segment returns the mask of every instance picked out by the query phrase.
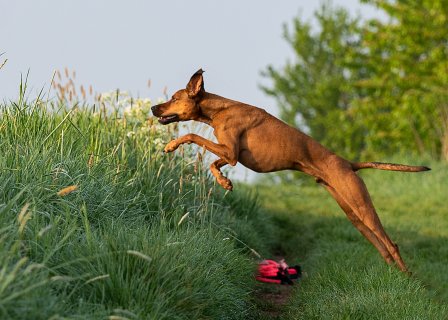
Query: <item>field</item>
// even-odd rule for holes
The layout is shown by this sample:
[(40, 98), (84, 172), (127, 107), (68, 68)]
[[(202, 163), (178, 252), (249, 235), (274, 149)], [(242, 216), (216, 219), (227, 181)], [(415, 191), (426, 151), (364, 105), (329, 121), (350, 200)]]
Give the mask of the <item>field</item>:
[[(292, 185), (247, 185), (237, 184), (233, 193), (226, 193), (210, 179), (203, 151), (187, 147), (170, 156), (162, 153), (163, 145), (178, 133), (176, 125), (161, 127), (148, 114), (150, 104), (149, 100), (132, 99), (118, 92), (102, 97), (102, 105), (70, 105), (37, 99), (29, 102), (21, 95), (17, 102), (3, 103), (0, 110), (0, 319), (261, 319), (447, 319), (448, 209), (445, 204), (447, 174), (446, 165), (434, 163), (430, 173), (413, 174), (367, 171), (363, 173), (385, 227), (392, 239), (400, 245), (402, 255), (414, 274), (411, 278), (386, 265), (372, 246), (358, 234), (326, 192), (306, 178)], [(288, 262), (302, 264), (305, 277), (291, 292), (285, 305), (280, 306), (265, 298), (279, 290), (276, 286), (255, 283), (254, 278), (258, 254), (264, 257), (285, 256)], [(417, 161), (399, 159), (409, 164)]]

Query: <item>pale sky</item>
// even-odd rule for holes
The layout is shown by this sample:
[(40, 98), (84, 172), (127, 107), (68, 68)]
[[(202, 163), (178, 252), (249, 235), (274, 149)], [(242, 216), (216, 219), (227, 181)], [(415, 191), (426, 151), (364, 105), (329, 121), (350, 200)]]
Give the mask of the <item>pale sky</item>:
[[(17, 96), (21, 73), (26, 74), (29, 68), (30, 97), (50, 82), (54, 70), (68, 68), (77, 72), (77, 84), (92, 85), (96, 91), (103, 92), (118, 88), (129, 91), (133, 94), (154, 99), (161, 96), (165, 85), (169, 94), (185, 86), (191, 74), (201, 67), (206, 71), (205, 78), (206, 89), (217, 94), (269, 109), (274, 112), (274, 102), (259, 89), (259, 84), (268, 82), (259, 74), (267, 65), (282, 66), (288, 58), (293, 57), (291, 50), (282, 36), (284, 23), (291, 23), (293, 17), (299, 14), (306, 19), (310, 19), (314, 10), (319, 6), (320, 1), (290, 0), (267, 1), (261, 0), (228, 0), (224, 1), (204, 0), (125, 1), (109, 0), (0, 0), (0, 54), (0, 65), (6, 57), (9, 61), (0, 72), (0, 100), (13, 99)], [(355, 0), (338, 0), (333, 3), (348, 8), (353, 14), (360, 13), (365, 17), (375, 16), (376, 12), (371, 6), (361, 5)], [(147, 87), (147, 80), (151, 79), (151, 88)]]
[[(148, 97), (154, 100), (162, 96), (163, 89), (166, 85), (168, 95), (185, 86), (190, 76), (201, 67), (206, 71), (204, 75), (206, 90), (220, 95), (264, 108), (276, 115), (275, 101), (260, 90), (258, 85), (270, 83), (259, 74), (270, 64), (279, 67), (293, 57), (292, 51), (282, 36), (284, 23), (291, 24), (293, 17), (299, 15), (308, 21), (321, 2), (308, 0), (228, 0), (224, 1), (206, 0), (173, 0), (155, 1), (131, 0), (127, 1), (105, 0), (0, 0), (0, 54), (0, 64), (7, 58), (7, 63), (0, 71), (0, 101), (8, 101), (17, 97), (21, 73), (25, 76), (29, 68), (29, 97), (33, 99), (42, 88), (48, 89), (54, 70), (68, 68), (76, 71), (76, 84), (87, 86), (91, 84), (96, 92), (104, 92), (119, 88), (130, 92), (135, 96)], [(363, 17), (376, 17), (379, 13), (373, 7), (359, 4), (358, 0), (334, 0), (333, 4), (346, 7), (354, 15), (358, 13)], [(150, 78), (152, 87), (146, 86)]]

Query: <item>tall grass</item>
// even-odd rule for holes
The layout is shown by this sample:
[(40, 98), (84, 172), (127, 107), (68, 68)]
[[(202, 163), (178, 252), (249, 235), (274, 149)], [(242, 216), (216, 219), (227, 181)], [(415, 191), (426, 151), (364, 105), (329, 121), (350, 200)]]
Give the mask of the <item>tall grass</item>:
[(194, 151), (181, 150), (175, 155), (162, 155), (163, 146), (176, 132), (175, 126), (161, 127), (146, 117), (150, 101), (131, 100), (129, 109), (107, 108), (105, 104), (92, 106), (67, 105), (63, 102), (48, 103), (39, 98), (29, 103), (22, 95), (17, 101), (0, 105), (0, 319), (55, 319), (59, 318), (102, 319), (241, 319), (251, 314), (252, 306), (249, 294), (253, 285), (254, 262), (250, 257), (253, 248), (262, 253), (268, 250), (266, 242), (261, 236), (266, 225), (258, 211), (257, 198), (249, 193), (227, 194), (213, 184)]

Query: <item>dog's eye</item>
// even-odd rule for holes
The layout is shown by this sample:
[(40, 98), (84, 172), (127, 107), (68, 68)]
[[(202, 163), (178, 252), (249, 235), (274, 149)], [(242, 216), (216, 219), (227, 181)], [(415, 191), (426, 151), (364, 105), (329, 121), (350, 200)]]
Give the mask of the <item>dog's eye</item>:
[(174, 102), (178, 100), (175, 98), (170, 99), (173, 101), (171, 102)]

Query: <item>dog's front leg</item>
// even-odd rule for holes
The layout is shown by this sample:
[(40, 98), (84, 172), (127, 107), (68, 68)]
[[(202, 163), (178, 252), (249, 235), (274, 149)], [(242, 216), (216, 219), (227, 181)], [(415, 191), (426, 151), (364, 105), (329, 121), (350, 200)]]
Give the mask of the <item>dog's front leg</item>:
[(231, 191), (232, 191), (233, 187), (231, 180), (224, 176), (220, 170), (221, 167), (227, 164), (229, 164), (223, 159), (218, 159), (211, 164), (210, 167), (211, 172), (216, 179), (218, 183), (219, 184), (225, 189)]
[(164, 151), (167, 152), (171, 152), (177, 149), (180, 144), (187, 143), (194, 143), (217, 155), (220, 159), (212, 163), (210, 167), (211, 172), (221, 186), (225, 189), (230, 191), (233, 189), (232, 182), (221, 173), (220, 168), (227, 164), (234, 166), (238, 160), (238, 140), (231, 138), (238, 136), (230, 134), (222, 139), (227, 144), (217, 144), (195, 134), (188, 134), (177, 139), (173, 140), (167, 144)]
[(188, 134), (178, 138), (169, 142), (166, 146), (164, 150), (165, 153), (171, 152), (177, 149), (180, 145), (185, 143), (189, 144), (194, 143), (201, 147), (203, 147), (207, 150), (213, 153), (219, 157), (223, 159), (232, 166), (236, 165), (237, 161), (237, 149), (234, 144), (230, 144), (232, 147), (222, 144), (218, 144), (199, 136), (195, 134)]

